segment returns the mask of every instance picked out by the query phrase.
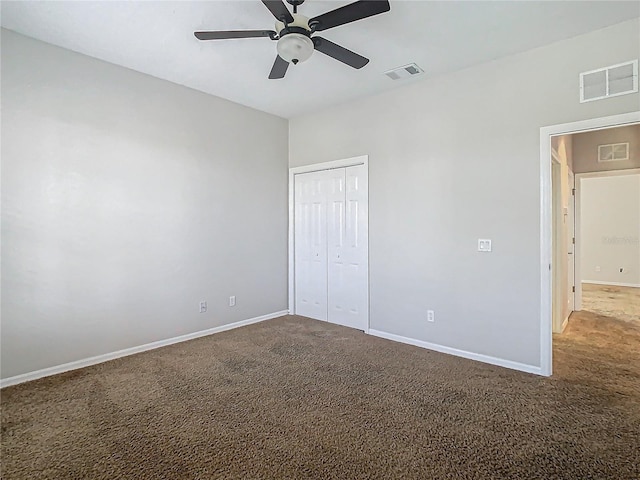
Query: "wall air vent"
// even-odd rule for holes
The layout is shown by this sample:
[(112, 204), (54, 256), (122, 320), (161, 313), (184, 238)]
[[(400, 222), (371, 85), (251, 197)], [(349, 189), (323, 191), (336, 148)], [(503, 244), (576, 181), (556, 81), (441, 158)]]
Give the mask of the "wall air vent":
[(615, 144), (599, 145), (598, 148), (598, 162), (602, 162), (623, 161), (629, 159), (629, 143), (619, 143)]
[(398, 80), (404, 78), (410, 77), (416, 75), (422, 74), (423, 70), (415, 63), (410, 64), (406, 65), (389, 70), (383, 73), (393, 80)]
[(586, 72), (580, 73), (580, 103), (638, 92), (638, 60), (622, 63)]

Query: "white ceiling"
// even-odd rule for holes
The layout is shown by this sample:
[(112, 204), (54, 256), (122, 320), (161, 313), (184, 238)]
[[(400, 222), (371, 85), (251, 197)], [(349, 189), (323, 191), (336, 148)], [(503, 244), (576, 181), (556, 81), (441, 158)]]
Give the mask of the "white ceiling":
[[(271, 80), (267, 78), (275, 57), (275, 43), (266, 38), (201, 42), (192, 35), (194, 30), (274, 29), (274, 17), (259, 0), (230, 1), (2, 1), (1, 26), (34, 38), (281, 116), (289, 118), (355, 98), (375, 93), (571, 37), (640, 16), (640, 2), (619, 1), (474, 1), (468, 2), (391, 0), (391, 12), (325, 31), (321, 35), (371, 59), (370, 63), (358, 71), (317, 52), (304, 64), (290, 67), (284, 80)], [(392, 81), (382, 72), (415, 61), (426, 73), (416, 78)], [(307, 0), (299, 12), (310, 17), (352, 2), (346, 1)]]

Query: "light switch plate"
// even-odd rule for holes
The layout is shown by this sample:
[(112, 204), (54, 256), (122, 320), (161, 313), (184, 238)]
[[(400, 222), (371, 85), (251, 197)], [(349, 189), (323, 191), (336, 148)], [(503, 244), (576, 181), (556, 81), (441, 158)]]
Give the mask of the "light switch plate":
[(491, 239), (478, 239), (478, 251), (483, 252), (491, 252), (492, 250), (492, 243)]

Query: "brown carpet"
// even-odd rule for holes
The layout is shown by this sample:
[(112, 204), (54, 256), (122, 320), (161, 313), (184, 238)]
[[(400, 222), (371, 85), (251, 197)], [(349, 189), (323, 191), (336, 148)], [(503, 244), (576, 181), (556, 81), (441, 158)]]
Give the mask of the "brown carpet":
[(587, 313), (573, 317), (564, 335), (555, 338), (555, 377), (544, 378), (462, 359), (365, 335), (357, 331), (297, 317), (285, 317), (2, 390), (2, 479), (9, 479), (331, 479), (636, 479), (640, 478), (640, 328), (632, 323), (599, 319)]

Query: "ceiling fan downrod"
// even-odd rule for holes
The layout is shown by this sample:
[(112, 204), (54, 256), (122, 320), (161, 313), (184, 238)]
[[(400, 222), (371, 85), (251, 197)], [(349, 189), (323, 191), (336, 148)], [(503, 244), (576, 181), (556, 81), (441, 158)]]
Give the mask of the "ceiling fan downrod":
[(303, 4), (305, 0), (286, 0), (287, 2), (293, 6), (293, 13), (295, 14), (299, 13), (297, 11), (297, 7), (302, 4)]

